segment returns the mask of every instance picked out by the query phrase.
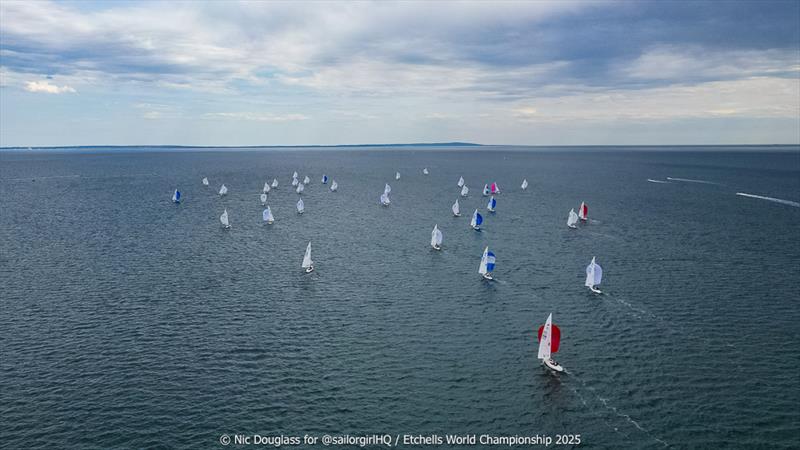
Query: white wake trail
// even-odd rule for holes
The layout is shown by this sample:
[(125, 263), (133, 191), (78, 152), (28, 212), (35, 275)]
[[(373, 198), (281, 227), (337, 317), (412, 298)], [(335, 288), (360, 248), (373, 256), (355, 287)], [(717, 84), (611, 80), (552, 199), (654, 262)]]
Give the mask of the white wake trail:
[(770, 197), (751, 194), (739, 192), (737, 192), (736, 195), (746, 197), (760, 199), (774, 202), (791, 206), (796, 207), (800, 207), (800, 203), (792, 201), (786, 200)]

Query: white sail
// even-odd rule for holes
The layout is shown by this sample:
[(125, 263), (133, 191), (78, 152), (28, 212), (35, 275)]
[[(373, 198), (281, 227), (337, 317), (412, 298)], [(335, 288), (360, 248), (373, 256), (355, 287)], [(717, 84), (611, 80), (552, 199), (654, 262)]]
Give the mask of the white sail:
[(265, 222), (270, 223), (274, 222), (274, 218), (270, 208), (268, 205), (265, 210), (264, 210), (262, 214), (263, 220)]
[(488, 251), (488, 246), (487, 246), (484, 251), (482, 256), (481, 259), (478, 271), (479, 274), (484, 275), (487, 273)]
[(303, 198), (299, 199), (296, 206), (297, 208), (298, 213), (301, 213), (301, 215), (304, 211), (304, 203), (302, 199)]
[(485, 184), (483, 190), (483, 196), (488, 196), (490, 192), (488, 184)]
[(384, 193), (387, 194), (391, 193), (391, 188), (389, 184), (387, 183), (385, 184)]
[(223, 184), (220, 189), (219, 191), (219, 195), (222, 196), (227, 194), (228, 190), (228, 188)]
[(230, 226), (229, 221), (227, 210), (225, 209), (221, 216), (220, 217), (220, 221), (225, 228), (226, 226), (226, 228)]
[(296, 189), (297, 194), (302, 194), (304, 191), (304, 184), (299, 184)]
[(303, 184), (309, 184), (310, 182), (310, 178), (307, 176), (305, 176), (303, 182)]
[(567, 226), (571, 228), (576, 228), (576, 225), (578, 221), (578, 216), (575, 212), (573, 208), (569, 213), (569, 214), (567, 222)]
[(602, 269), (600, 265), (596, 263), (594, 256), (588, 266), (587, 265), (586, 272), (587, 276), (586, 277), (585, 285), (591, 289), (595, 286), (600, 285), (602, 280)]
[(387, 206), (391, 203), (389, 198), (388, 194), (384, 192), (381, 196), (380, 199), (381, 204), (385, 206)]
[(262, 193), (261, 195), (260, 193), (260, 199), (262, 203), (262, 205), (265, 205), (267, 201), (267, 197), (268, 198), (266, 193)]
[(296, 179), (298, 177), (298, 173), (295, 171), (294, 170), (292, 177), (294, 179)]
[(476, 209), (473, 214), (470, 222), (470, 226), (474, 228), (475, 228), (479, 225), (477, 221), (478, 216), (478, 212), (477, 209)]
[(312, 266), (313, 262), (311, 258), (311, 242), (309, 242), (306, 250), (304, 256), (301, 266), (302, 268), (306, 269)]
[(272, 185), (271, 186), (272, 188), (276, 188), (278, 187), (278, 183), (277, 179), (273, 179)]
[(271, 189), (269, 183), (267, 182), (266, 181), (262, 190), (263, 193), (269, 193)]
[(429, 173), (428, 169), (426, 168), (423, 169), (423, 174), (426, 175), (430, 174)]
[(401, 173), (397, 172), (396, 171), (395, 180), (400, 180), (400, 174)]
[(460, 187), (464, 186), (465, 182), (463, 178), (464, 177), (460, 177), (458, 181), (457, 186)]
[(333, 182), (332, 183), (330, 187), (330, 190), (333, 192), (337, 191), (338, 187), (338, 184), (335, 179), (331, 181)]
[(552, 339), (552, 312), (548, 317), (548, 318), (543, 328), (542, 334), (540, 339), (538, 353), (538, 359), (547, 360), (551, 359)]
[(209, 186), (209, 182), (207, 177), (204, 177), (202, 180), (202, 184), (205, 186)]
[(524, 179), (521, 185), (521, 188), (524, 190), (526, 190), (528, 186), (528, 184), (527, 179)]
[(464, 184), (461, 190), (461, 196), (463, 197), (467, 197), (469, 190), (467, 186), (465, 185)]
[(459, 216), (460, 214), (460, 208), (459, 203), (457, 198), (455, 202), (452, 206), (452, 209), (451, 207), (454, 216)]
[(438, 228), (438, 223), (434, 228), (431, 235), (431, 246), (435, 248), (441, 246), (443, 238), (443, 234), (442, 233)]
[(178, 203), (180, 202), (180, 196), (181, 196), (180, 192), (176, 189), (173, 194), (172, 199), (173, 202)]
[(294, 187), (298, 186), (299, 182), (297, 178), (293, 178), (291, 183)]

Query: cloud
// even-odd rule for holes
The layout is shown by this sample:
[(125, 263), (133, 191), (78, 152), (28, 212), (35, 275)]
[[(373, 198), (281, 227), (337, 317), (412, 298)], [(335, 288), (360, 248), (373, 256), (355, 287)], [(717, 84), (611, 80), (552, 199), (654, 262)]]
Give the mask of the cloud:
[(264, 122), (285, 122), (306, 120), (310, 118), (303, 114), (289, 113), (291, 114), (277, 114), (250, 112), (220, 112), (216, 113), (206, 113), (204, 117), (215, 118), (219, 118), (235, 120), (240, 120)]
[(39, 93), (37, 92), (52, 94), (70, 93), (74, 93), (77, 91), (73, 88), (65, 85), (60, 87), (52, 84), (47, 81), (30, 81), (26, 83), (25, 88), (26, 91), (30, 92)]

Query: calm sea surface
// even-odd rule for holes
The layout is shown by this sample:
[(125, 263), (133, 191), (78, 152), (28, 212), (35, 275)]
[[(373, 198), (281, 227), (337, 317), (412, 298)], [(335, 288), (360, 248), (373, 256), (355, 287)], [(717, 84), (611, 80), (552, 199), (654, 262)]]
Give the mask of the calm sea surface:
[[(499, 435), (579, 434), (585, 448), (798, 448), (800, 432), (800, 207), (734, 195), (739, 192), (800, 202), (800, 150), (748, 149), (531, 149), (488, 147), (452, 149), (88, 150), (1, 152), (0, 166), (0, 448), (220, 448), (219, 435), (426, 434), (467, 433)], [(536, 330), (551, 312), (563, 335), (558, 360), (570, 372), (556, 377), (542, 368), (537, 358)], [(603, 296), (592, 295), (583, 285), (585, 267), (594, 255), (604, 269)], [(259, 194), (265, 181), (277, 178), (281, 184), (268, 198), (277, 222), (262, 226)], [(476, 271), (485, 245), (497, 254), (496, 283), (483, 283)], [(590, 222), (573, 231), (564, 226), (568, 212), (583, 200), (589, 205)], [(312, 178), (304, 193), (306, 214), (296, 215), (291, 173)], [(496, 214), (487, 214), (481, 188), (492, 180), (501, 187)], [(459, 219), (450, 214), (460, 175), (471, 189)], [(310, 240), (317, 271), (302, 275), (300, 263)], [(436, 223), (445, 235), (442, 252), (429, 249), (430, 231)], [(483, 233), (468, 229), (469, 216), (476, 207), (485, 215)], [(386, 181), (392, 185), (390, 208), (377, 204)], [(335, 194), (319, 183), (323, 173), (340, 183)], [(218, 218), (227, 207), (233, 229), (222, 231)], [(180, 206), (169, 200), (175, 187), (184, 195)], [(647, 182), (668, 177), (701, 181)], [(222, 182), (230, 189), (226, 197), (216, 195)], [(531, 183), (526, 192), (518, 188), (524, 177)]]

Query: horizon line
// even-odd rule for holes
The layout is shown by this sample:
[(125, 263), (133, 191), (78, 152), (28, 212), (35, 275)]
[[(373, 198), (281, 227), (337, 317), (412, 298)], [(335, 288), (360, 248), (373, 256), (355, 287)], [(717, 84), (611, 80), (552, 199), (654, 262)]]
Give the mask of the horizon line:
[(373, 147), (507, 147), (565, 148), (586, 147), (799, 147), (800, 143), (775, 143), (753, 144), (555, 144), (551, 145), (543, 144), (486, 144), (454, 141), (456, 142), (403, 143), (377, 144), (322, 144), (300, 145), (214, 145), (152, 144), (141, 145), (133, 144), (123, 144), (103, 145), (99, 144), (83, 145), (29, 146), (0, 146), (0, 150), (9, 150), (76, 149), (121, 148), (180, 148), (189, 149), (193, 148), (204, 149), (246, 149), (269, 148), (350, 148)]

